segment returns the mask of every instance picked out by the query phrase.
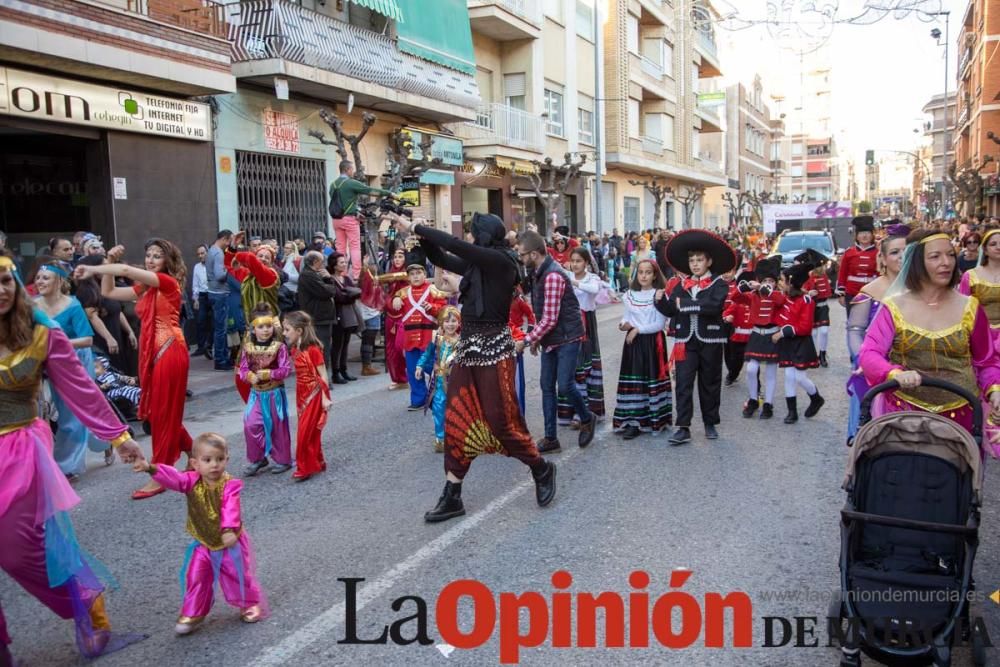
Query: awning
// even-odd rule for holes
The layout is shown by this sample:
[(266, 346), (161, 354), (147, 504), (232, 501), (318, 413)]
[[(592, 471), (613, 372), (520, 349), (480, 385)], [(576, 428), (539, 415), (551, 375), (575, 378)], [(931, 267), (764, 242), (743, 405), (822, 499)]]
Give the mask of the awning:
[(517, 175), (530, 175), (538, 172), (533, 163), (527, 161), (507, 158), (496, 158), (495, 163), (500, 167), (507, 169)]
[(405, 21), (403, 12), (399, 6), (396, 0), (350, 0), (359, 5), (367, 8), (386, 17), (394, 20), (401, 24)]
[[(470, 22), (466, 0), (434, 0), (434, 9), (429, 11), (427, 0), (393, 0), (392, 4), (398, 4), (406, 21), (400, 21), (397, 26), (398, 44), (401, 51), (470, 75), (476, 72)], [(365, 0), (366, 3), (380, 4), (382, 0)]]

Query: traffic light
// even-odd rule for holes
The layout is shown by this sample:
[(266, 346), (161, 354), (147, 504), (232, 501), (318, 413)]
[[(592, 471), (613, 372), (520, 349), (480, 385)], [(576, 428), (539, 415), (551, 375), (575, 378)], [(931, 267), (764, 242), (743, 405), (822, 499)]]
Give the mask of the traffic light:
[(866, 156), (865, 163), (867, 166), (871, 166), (875, 164), (874, 154), (874, 150), (866, 150)]

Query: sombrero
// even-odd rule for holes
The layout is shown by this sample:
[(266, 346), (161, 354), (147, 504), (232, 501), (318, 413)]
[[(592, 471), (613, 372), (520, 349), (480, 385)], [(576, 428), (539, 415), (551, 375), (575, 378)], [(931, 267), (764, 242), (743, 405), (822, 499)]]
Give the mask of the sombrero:
[(737, 260), (735, 252), (731, 246), (721, 237), (714, 233), (705, 230), (694, 229), (678, 232), (668, 243), (665, 250), (666, 261), (677, 271), (686, 275), (690, 273), (688, 257), (689, 252), (704, 252), (713, 260), (710, 269), (713, 275), (719, 275), (727, 273), (736, 267)]

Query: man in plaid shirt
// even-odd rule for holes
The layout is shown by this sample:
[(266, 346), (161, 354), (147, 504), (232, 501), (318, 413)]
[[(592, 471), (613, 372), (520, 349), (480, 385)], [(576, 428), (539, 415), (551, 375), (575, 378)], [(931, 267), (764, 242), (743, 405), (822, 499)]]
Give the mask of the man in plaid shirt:
[(541, 453), (558, 451), (561, 447), (557, 437), (557, 393), (568, 398), (580, 420), (579, 447), (587, 447), (593, 439), (596, 422), (577, 386), (575, 377), (580, 344), (585, 336), (582, 314), (575, 293), (568, 286), (570, 280), (547, 252), (544, 239), (537, 232), (524, 232), (518, 247), (519, 256), (532, 276), (532, 307), (537, 320), (535, 327), (515, 347), (519, 354), (527, 345), (536, 356), (541, 348), (541, 383), (545, 429), (545, 437), (536, 444)]

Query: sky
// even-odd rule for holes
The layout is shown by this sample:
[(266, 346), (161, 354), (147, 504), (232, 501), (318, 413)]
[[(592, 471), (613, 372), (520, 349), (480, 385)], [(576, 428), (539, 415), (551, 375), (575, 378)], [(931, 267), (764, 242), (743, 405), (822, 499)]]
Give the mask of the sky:
[[(912, 150), (928, 140), (912, 131), (924, 122), (923, 106), (933, 95), (945, 92), (944, 51), (929, 34), (935, 26), (945, 33), (944, 16), (926, 23), (912, 12), (899, 18), (890, 15), (871, 25), (834, 24), (829, 44), (832, 58), (833, 111), (832, 122), (840, 155), (852, 157), (857, 165), (863, 165), (866, 149)], [(762, 73), (765, 102), (769, 94), (768, 81), (763, 73), (775, 67), (798, 72), (799, 60), (795, 53), (782, 45), (795, 45), (795, 39), (776, 40), (765, 26), (760, 25), (743, 30), (726, 30), (724, 22), (716, 28), (725, 85), (752, 83), (755, 74)], [(795, 13), (801, 6), (820, 5), (839, 17), (857, 16), (868, 6), (918, 6), (928, 11), (949, 11), (948, 70), (948, 91), (953, 94), (955, 89), (956, 47), (960, 25), (969, 0), (772, 0), (711, 0), (721, 14), (737, 12), (737, 18), (767, 19), (770, 6), (783, 5)], [(823, 31), (822, 22), (808, 15), (792, 14), (789, 33)]]

